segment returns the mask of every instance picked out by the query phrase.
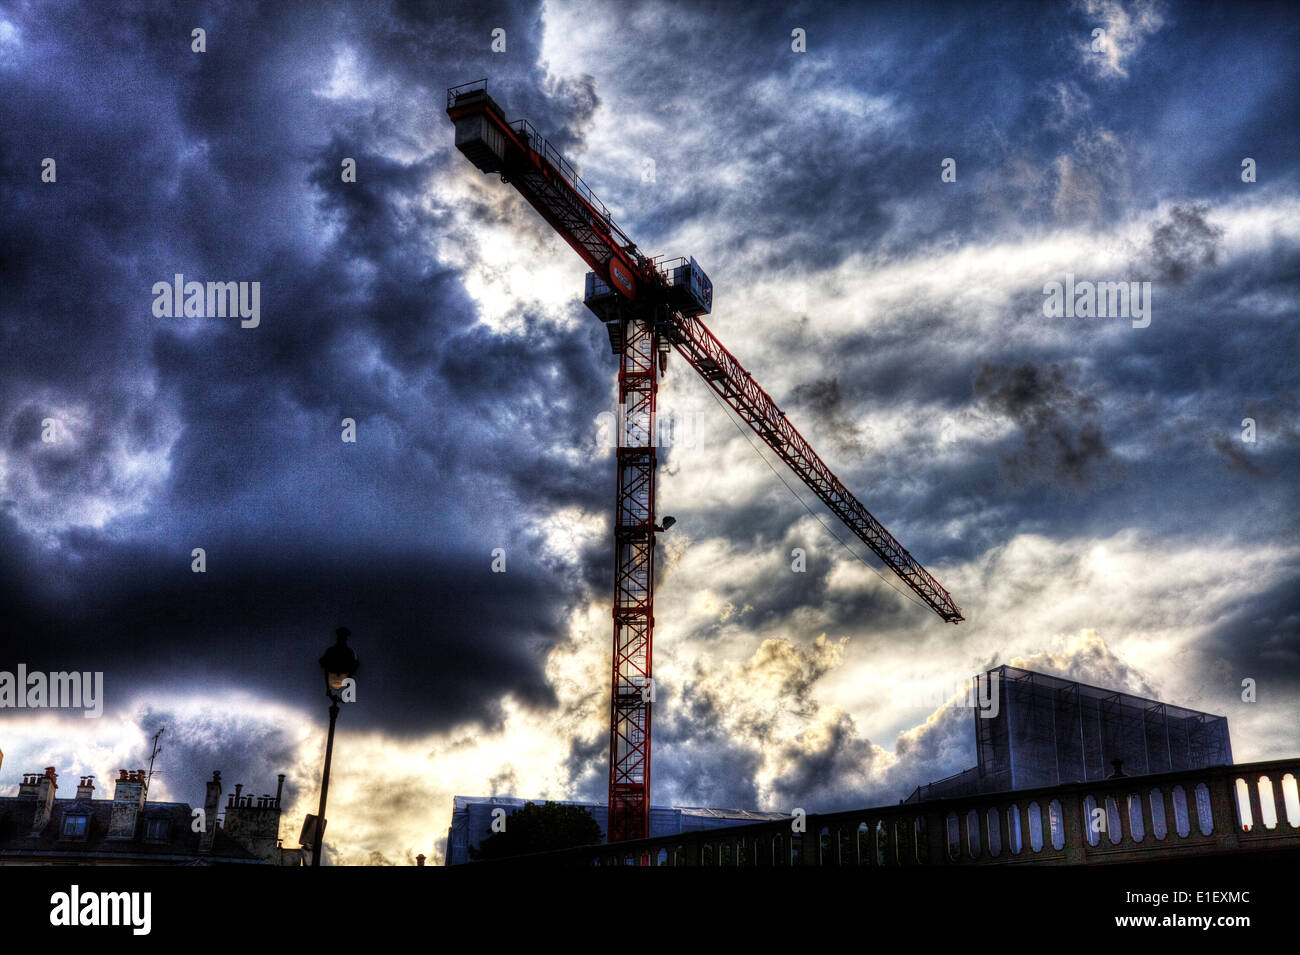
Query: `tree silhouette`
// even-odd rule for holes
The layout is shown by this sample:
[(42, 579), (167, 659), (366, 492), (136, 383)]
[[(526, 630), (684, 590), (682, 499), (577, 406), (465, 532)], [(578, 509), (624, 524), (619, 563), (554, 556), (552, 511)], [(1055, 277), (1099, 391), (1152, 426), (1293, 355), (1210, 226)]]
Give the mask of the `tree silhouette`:
[(550, 851), (600, 843), (603, 837), (599, 824), (585, 808), (548, 801), (541, 805), (530, 802), (506, 817), (504, 831), (494, 833), (478, 845), (469, 847), (469, 856), (473, 862)]

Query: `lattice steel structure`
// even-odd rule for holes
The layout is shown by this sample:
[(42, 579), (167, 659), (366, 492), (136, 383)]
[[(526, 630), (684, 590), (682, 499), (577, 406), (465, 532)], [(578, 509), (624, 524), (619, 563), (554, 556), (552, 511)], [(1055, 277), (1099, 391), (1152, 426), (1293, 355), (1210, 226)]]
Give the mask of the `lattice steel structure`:
[(1114, 772), (1114, 760), (1121, 760), (1123, 773), (1132, 776), (1232, 764), (1227, 718), (1010, 666), (1000, 666), (978, 676), (980, 698), (998, 699), (997, 716), (988, 717), (975, 708), (978, 788), (983, 793), (1106, 779)]
[(653, 613), (656, 453), (655, 449), (658, 352), (655, 323), (640, 316), (621, 319), (619, 387), (621, 418), (617, 451), (617, 490), (615, 532), (614, 634), (609, 777), (609, 837), (640, 838), (626, 833), (647, 831), (651, 758), (651, 721)]

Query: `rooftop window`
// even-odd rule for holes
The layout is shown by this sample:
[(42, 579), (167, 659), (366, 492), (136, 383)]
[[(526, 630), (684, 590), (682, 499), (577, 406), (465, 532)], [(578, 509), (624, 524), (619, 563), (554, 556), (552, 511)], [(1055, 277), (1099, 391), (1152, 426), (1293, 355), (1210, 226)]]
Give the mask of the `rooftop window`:
[(85, 839), (88, 831), (89, 814), (65, 814), (63, 821), (61, 833), (62, 837), (68, 839)]

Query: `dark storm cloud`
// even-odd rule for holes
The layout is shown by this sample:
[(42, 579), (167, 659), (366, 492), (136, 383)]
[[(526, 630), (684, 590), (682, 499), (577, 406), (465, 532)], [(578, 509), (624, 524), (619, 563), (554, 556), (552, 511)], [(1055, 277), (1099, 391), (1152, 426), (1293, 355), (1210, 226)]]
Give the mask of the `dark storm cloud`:
[[(271, 726), (250, 721), (238, 723), (238, 739), (233, 739), (234, 733), (183, 732), (188, 719), (164, 706), (150, 705), (139, 716), (140, 738), (132, 759), (129, 755), (125, 760), (132, 768), (147, 768), (154, 741), (154, 733), (164, 730), (158, 742), (161, 751), (154, 767), (172, 800), (202, 807), (206, 790), (205, 785), (215, 771), (221, 773), (223, 790), (222, 809), (228, 796), (241, 784), (246, 795), (275, 794), (278, 774), (286, 774), (282, 798), (284, 806), (292, 804), (304, 784), (311, 785), (295, 775), (299, 745), (294, 726)], [(100, 780), (101, 791), (108, 785), (109, 780)], [(234, 720), (224, 729), (233, 729)]]
[[(2, 639), (48, 668), (105, 663), (113, 696), (155, 680), (186, 689), (232, 683), (302, 702), (320, 698), (314, 661), (336, 624), (347, 621), (364, 660), (357, 725), (414, 733), (470, 720), (499, 726), (504, 694), (541, 708), (554, 701), (542, 667), (574, 602), (610, 587), (608, 542), (583, 549), (572, 568), (546, 555), (532, 524), (564, 506), (607, 517), (613, 491), (611, 460), (595, 447), (591, 420), (608, 405), (612, 367), (601, 329), (526, 314), (509, 334), (482, 326), (461, 269), (437, 258), (439, 242), (473, 257), (477, 225), (499, 220), (558, 255), (571, 254), (528, 207), (492, 179), (493, 200), (454, 209), (441, 198), (469, 168), (451, 146), (444, 87), (485, 76), (511, 118), (527, 118), (580, 166), (613, 161), (586, 153), (586, 135), (600, 122), (633, 157), (631, 168), (591, 183), (650, 252), (673, 232), (714, 244), (722, 337), (744, 357), (745, 316), (727, 315), (726, 292), (775, 269), (817, 281), (852, 254), (886, 266), (931, 242), (942, 252), (1086, 222), (1099, 229), (1147, 214), (1171, 190), (1229, 205), (1244, 142), (1276, 184), (1294, 181), (1295, 19), (1214, 12), (1173, 22), (1123, 64), (1130, 79), (1098, 84), (1074, 47), (1091, 24), (1080, 9), (1007, 4), (991, 30), (986, 14), (955, 5), (788, 8), (763, 4), (593, 7), (583, 30), (617, 17), (610, 43), (556, 79), (540, 65), (542, 6), (399, 4), (4, 8), (22, 38), (0, 61), (0, 439), (24, 488), (122, 511), (116, 522), (56, 527), (48, 550), (24, 493), (0, 504), (0, 593), (9, 623)], [(969, 559), (1027, 529), (1060, 539), (1136, 526), (1160, 539), (1190, 527), (1276, 545), (1294, 505), (1295, 442), (1260, 442), (1259, 476), (1227, 470), (1213, 446), (1261, 398), (1294, 388), (1295, 247), (1287, 240), (1229, 270), (1206, 209), (1185, 204), (1154, 232), (1147, 258), (1169, 282), (1151, 328), (1121, 339), (1088, 328), (1047, 342), (1035, 299), (994, 329), (962, 330), (943, 301), (900, 305), (903, 322), (851, 336), (819, 336), (818, 316), (791, 319), (782, 343), (826, 357), (815, 378), (777, 397), (846, 458), (866, 436), (861, 407), (988, 411), (1017, 425), (1004, 456), (1030, 484), (1010, 501), (998, 484), (998, 448), (971, 454), (979, 436), (958, 433), (956, 449), (935, 447), (918, 425), (886, 459), (844, 463), (843, 477), (920, 558)], [(806, 513), (774, 476), (762, 493), (711, 511), (671, 502), (686, 531), (772, 551), (772, 566), (749, 583), (716, 587), (756, 635), (796, 626), (795, 608), (818, 606), (831, 633), (896, 631), (927, 614), (886, 590), (828, 593), (833, 538), (792, 542), (788, 529)], [(753, 806), (758, 751), (716, 729), (735, 707), (693, 675), (657, 730), (656, 769), (673, 801)], [(263, 325), (153, 319), (149, 287), (179, 270), (191, 278), (262, 281)], [(839, 805), (834, 779), (869, 761), (869, 746), (841, 719), (822, 744), (782, 749), (781, 798)], [(271, 738), (261, 767), (199, 748), (183, 754), (262, 789), (283, 744)], [(607, 738), (574, 742), (569, 767), (589, 796), (602, 797)], [(55, 406), (86, 417), (75, 445), (41, 446), (38, 426)], [(941, 776), (971, 764), (939, 730), (916, 740)], [(641, 155), (656, 159), (662, 189), (624, 189)], [(139, 487), (123, 453), (166, 458)], [(810, 713), (812, 675), (780, 690)], [(741, 712), (738, 726), (757, 735), (772, 728), (763, 713)], [(1132, 448), (1121, 488), (1097, 478)], [(790, 546), (809, 548), (809, 574), (788, 572)], [(808, 30), (809, 53), (789, 51), (793, 16)], [(1283, 407), (1259, 416), (1262, 436), (1282, 433)], [(39, 160), (58, 157), (59, 184), (38, 183)], [(208, 574), (189, 574), (191, 547), (208, 548)], [(189, 52), (189, 29), (208, 28), (208, 54)], [(339, 442), (341, 418), (358, 419), (358, 445)], [(940, 183), (939, 160), (958, 158), (958, 182)], [(506, 548), (510, 571), (490, 574), (492, 548)], [(342, 157), (358, 160), (358, 182), (339, 182)], [(1289, 619), (1282, 604), (1269, 610), (1273, 641)], [(489, 51), (494, 27), (507, 29), (508, 53)], [(687, 635), (709, 640), (722, 629), (710, 619)], [(341, 97), (323, 98), (340, 65)], [(550, 38), (558, 52), (586, 36)]]
[(1198, 270), (1213, 267), (1217, 261), (1220, 241), (1224, 233), (1223, 228), (1208, 221), (1209, 206), (1205, 203), (1184, 203), (1171, 206), (1167, 219), (1152, 225), (1148, 255), (1158, 279), (1180, 283), (1185, 281)]
[(585, 74), (574, 78), (559, 78), (547, 83), (544, 116), (560, 116), (564, 120), (559, 129), (548, 125), (545, 135), (555, 148), (567, 156), (583, 150), (585, 134), (601, 101), (597, 93), (597, 83), (593, 76)]
[(663, 693), (665, 701), (674, 704), (661, 709), (664, 717), (654, 728), (660, 764), (666, 761), (672, 768), (655, 801), (671, 804), (751, 808), (757, 805), (757, 792), (754, 780), (762, 758), (745, 740), (737, 738), (723, 728), (718, 701), (692, 681), (680, 688), (665, 682)]
[[(746, 739), (738, 737), (723, 727), (721, 701), (698, 681), (703, 675), (697, 667), (693, 678), (680, 687), (665, 680), (661, 691), (666, 704), (659, 712), (662, 716), (655, 725), (657, 758), (673, 767), (655, 800), (669, 804), (754, 808), (758, 802), (754, 780), (762, 759)], [(754, 728), (746, 727), (746, 736)]]
[(607, 733), (600, 732), (588, 739), (576, 734), (571, 739), (569, 754), (564, 763), (565, 777), (579, 798), (599, 801), (607, 798), (608, 772), (608, 753), (609, 741)]
[(1046, 476), (1070, 485), (1082, 485), (1090, 480), (1096, 465), (1108, 458), (1109, 451), (1097, 419), (1102, 407), (1097, 398), (1073, 387), (1069, 381), (1077, 376), (1077, 370), (1054, 365), (1044, 368), (1028, 364), (1013, 366), (983, 365), (973, 382), (974, 396), (990, 410), (1013, 421), (1019, 426), (1023, 446), (1003, 457), (1012, 482), (1021, 483)]
[[(1246, 416), (1254, 421), (1256, 428), (1256, 440), (1266, 442), (1268, 446), (1282, 451), (1293, 450), (1300, 444), (1300, 396), (1294, 390), (1282, 390), (1264, 400), (1253, 400), (1246, 404)], [(1245, 428), (1245, 418), (1241, 425)]]
[(845, 789), (844, 782), (858, 774), (871, 774), (874, 770), (875, 751), (870, 741), (859, 736), (856, 724), (848, 713), (838, 713), (827, 734), (814, 741), (806, 739), (784, 747), (780, 755), (783, 771), (775, 787), (777, 805), (816, 807), (814, 811), (825, 812), (848, 809), (872, 801), (877, 794)]
[[(839, 644), (821, 640), (798, 644), (776, 639), (764, 641), (746, 664), (716, 669), (698, 661), (682, 686), (666, 683), (661, 690), (665, 701), (655, 739), (673, 768), (667, 790), (694, 805), (757, 807), (756, 775), (766, 764), (776, 772), (769, 796), (770, 807), (787, 811), (797, 806), (813, 812), (841, 808), (854, 797), (844, 790), (845, 779), (860, 779), (874, 771), (874, 748), (858, 734), (853, 718), (843, 712), (825, 713), (816, 698), (815, 684), (839, 663)], [(791, 714), (808, 721), (808, 730), (791, 739), (786, 724)], [(774, 699), (750, 695), (745, 687), (752, 682), (775, 690)]]
[[(960, 771), (972, 762), (974, 754), (969, 710), (953, 706), (946, 706), (939, 711), (936, 719), (913, 733), (902, 736), (897, 740), (894, 750), (896, 756), (910, 765), (921, 764), (935, 767), (940, 772), (934, 779)], [(913, 787), (934, 780), (930, 779), (907, 784)]]
[[(520, 555), (507, 574), (490, 574), (490, 555), (440, 554), (435, 549), (314, 551), (286, 544), (266, 554), (245, 543), (207, 548), (208, 573), (190, 574), (188, 551), (162, 555), (147, 547), (84, 547), (77, 562), (58, 562), (29, 553), (20, 564), (6, 554), (3, 592), (5, 645), (24, 648), (31, 668), (103, 670), (107, 677), (110, 708), (120, 713), (141, 681), (181, 680), (202, 672), (204, 682), (219, 685), (227, 681), (277, 697), (289, 692), (307, 698), (320, 690), (316, 660), (337, 623), (347, 621), (364, 667), (357, 679), (368, 702), (354, 718), (364, 725), (379, 722), (397, 731), (445, 727), (466, 719), (496, 720), (498, 696), (507, 690), (534, 706), (552, 703), (554, 694), (540, 674), (541, 648), (554, 640), (560, 609), (548, 594), (564, 581)], [(18, 569), (53, 582), (36, 592)]]
[[(457, 273), (429, 255), (434, 239), (448, 232), (450, 210), (427, 198), (437, 179), (461, 168), (443, 111), (443, 87), (483, 75), (493, 26), (505, 27), (516, 66), (493, 60), (501, 87), (538, 90), (539, 11), (481, 7), (451, 18), (432, 6), (367, 7), (284, 5), (253, 9), (144, 7), (126, 15), (92, 3), (17, 17), (25, 57), (77, 67), (7, 74), (0, 110), (3, 218), (4, 372), (0, 377), (5, 444), (36, 490), (100, 501), (143, 496), (124, 488), (118, 445), (168, 455), (170, 472), (155, 473), (146, 512), (108, 534), (55, 527), (61, 544), (49, 552), (33, 545), (12, 506), (0, 532), (6, 608), (5, 642), (54, 667), (103, 665), (119, 704), (145, 679), (188, 685), (196, 673), (266, 691), (315, 696), (314, 661), (335, 625), (347, 620), (364, 661), (370, 704), (355, 720), (411, 731), (500, 718), (496, 701), (509, 690), (530, 706), (554, 702), (540, 669), (566, 609), (586, 585), (541, 556), (542, 539), (519, 524), (518, 515), (563, 504), (595, 508), (608, 490), (562, 452), (594, 443), (592, 423), (609, 381), (590, 327), (568, 332), (530, 317), (521, 336), (484, 329)], [(256, 330), (218, 319), (155, 319), (150, 287), (177, 272), (190, 279), (260, 281), (263, 319)], [(599, 100), (588, 77), (561, 81), (530, 97), (530, 115), (576, 150)], [(41, 447), (39, 426), (54, 405), (89, 408), (76, 445)], [(364, 103), (320, 98), (346, 48)], [(58, 158), (59, 182), (43, 185), (32, 172), (46, 154)], [(190, 53), (189, 30), (199, 22), (208, 30), (208, 53)], [(190, 550), (207, 548), (207, 574), (189, 572)], [(343, 156), (358, 160), (357, 183), (339, 181)], [(357, 420), (358, 444), (339, 441), (343, 417)], [(508, 573), (490, 572), (495, 547), (507, 548)]]
[(1254, 678), (1261, 687), (1260, 703), (1281, 704), (1300, 692), (1300, 568), (1290, 561), (1276, 584), (1265, 591), (1226, 607), (1223, 618), (1211, 629), (1206, 641), (1207, 652), (1228, 662), (1226, 678), (1231, 686), (1238, 686), (1243, 678)]
[(509, 795), (518, 791), (519, 785), (517, 776), (513, 769), (507, 769), (496, 774), (489, 779), (487, 785), (487, 795)]
[(837, 377), (803, 383), (795, 387), (792, 396), (792, 402), (805, 408), (820, 421), (822, 428), (831, 435), (835, 447), (841, 455), (857, 457), (865, 453), (868, 445), (868, 437), (864, 428), (849, 416)]
[(1212, 438), (1213, 449), (1222, 456), (1228, 469), (1250, 475), (1258, 475), (1263, 472), (1256, 463), (1252, 460), (1248, 451), (1239, 438), (1235, 440), (1221, 435), (1217, 435)]

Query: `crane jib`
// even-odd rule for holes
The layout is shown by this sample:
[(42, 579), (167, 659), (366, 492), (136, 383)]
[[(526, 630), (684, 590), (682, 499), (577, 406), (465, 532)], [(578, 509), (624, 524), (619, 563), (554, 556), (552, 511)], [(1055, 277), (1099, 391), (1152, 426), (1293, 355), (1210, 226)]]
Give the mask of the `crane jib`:
[(714, 390), (859, 539), (863, 541), (928, 606), (946, 622), (957, 623), (965, 618), (949, 594), (844, 486), (766, 392), (697, 317), (673, 316), (669, 324), (673, 345)]

